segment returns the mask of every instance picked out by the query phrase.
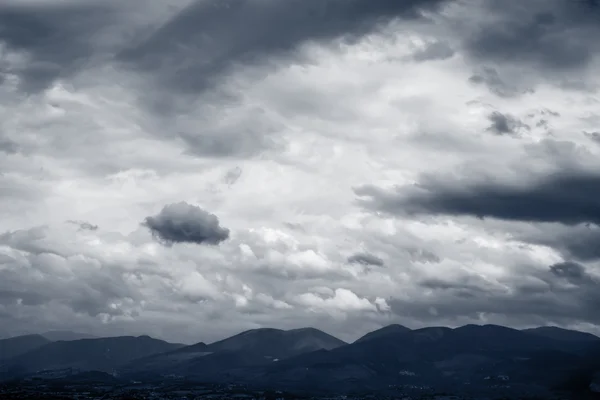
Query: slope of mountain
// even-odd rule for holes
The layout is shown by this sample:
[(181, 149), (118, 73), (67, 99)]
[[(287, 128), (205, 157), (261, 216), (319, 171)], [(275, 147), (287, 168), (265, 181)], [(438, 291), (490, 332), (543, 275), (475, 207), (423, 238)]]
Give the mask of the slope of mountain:
[[(187, 377), (190, 381), (244, 383), (248, 385), (281, 390), (326, 391), (341, 393), (352, 391), (374, 391), (400, 387), (405, 388), (430, 387), (451, 392), (457, 389), (483, 393), (495, 392), (501, 387), (509, 391), (535, 393), (541, 398), (549, 398), (542, 392), (558, 386), (585, 391), (600, 370), (600, 340), (593, 340), (588, 335), (570, 331), (548, 334), (548, 329), (524, 331), (493, 325), (468, 325), (457, 328), (435, 327), (412, 330), (397, 326), (386, 327), (350, 344), (312, 328), (285, 331), (276, 329), (259, 329), (248, 331), (210, 344), (200, 343), (191, 346), (175, 345), (146, 337), (128, 337), (52, 342), (14, 358), (4, 363), (4, 371), (23, 373), (52, 369), (77, 368), (84, 371), (118, 371), (122, 379), (161, 382), (173, 375)], [(104, 375), (83, 375), (102, 380)]]
[(202, 357), (211, 354), (206, 344), (202, 342), (196, 344), (183, 347), (173, 350), (133, 360), (122, 368), (128, 372), (136, 372), (138, 373), (154, 371), (169, 371), (173, 369), (177, 366), (198, 357)]
[(515, 381), (530, 384), (554, 384), (557, 378), (566, 375), (572, 366), (579, 364), (580, 358), (576, 353), (577, 346), (570, 347), (563, 341), (533, 335), (518, 330), (492, 325), (468, 325), (456, 329), (444, 328), (426, 328), (410, 331), (401, 331), (370, 340), (362, 341), (328, 351), (315, 352), (283, 360), (274, 365), (264, 366), (261, 371), (240, 371), (234, 378), (241, 379), (248, 374), (253, 382), (263, 381), (266, 386), (278, 384), (294, 387), (309, 384), (316, 388), (332, 388), (351, 387), (350, 382), (359, 386), (366, 383), (382, 387), (401, 384), (419, 385), (434, 384), (441, 387), (445, 385), (451, 386), (467, 382), (485, 385), (494, 380), (488, 377), (506, 376)]
[(354, 343), (364, 342), (365, 341), (374, 339), (391, 334), (404, 333), (412, 330), (399, 324), (392, 324), (387, 326), (386, 326), (374, 331), (368, 333), (356, 340)]
[(252, 349), (254, 352), (277, 359), (284, 358), (299, 354), (322, 349), (330, 350), (347, 344), (347, 343), (315, 328), (307, 328), (288, 330), (283, 330), (267, 328), (246, 331), (226, 339), (213, 343), (208, 346), (208, 350), (212, 352), (235, 351)]
[(42, 370), (73, 368), (85, 370), (110, 371), (132, 360), (176, 349), (182, 346), (151, 338), (147, 336), (131, 337), (117, 337), (53, 342), (9, 360), (8, 364), (11, 369), (22, 372), (32, 372)]
[(330, 350), (347, 344), (328, 334), (313, 328), (294, 329), (289, 331), (267, 328), (246, 331), (226, 339), (221, 340), (208, 345), (201, 343), (181, 348), (173, 351), (134, 361), (128, 364), (126, 368), (129, 372), (154, 372), (171, 373), (183, 375), (208, 376), (232, 369), (266, 365), (282, 359), (323, 349)]
[(93, 339), (98, 337), (92, 335), (83, 333), (67, 331), (48, 331), (40, 335), (51, 341), (68, 341), (84, 339)]
[(552, 326), (547, 326), (545, 327), (540, 327), (536, 328), (524, 329), (523, 332), (525, 332), (558, 340), (574, 342), (573, 341), (587, 342), (600, 341), (600, 338), (590, 333), (566, 329), (561, 328)]
[(0, 363), (11, 358), (15, 357), (50, 343), (51, 341), (40, 335), (24, 335), (0, 340)]

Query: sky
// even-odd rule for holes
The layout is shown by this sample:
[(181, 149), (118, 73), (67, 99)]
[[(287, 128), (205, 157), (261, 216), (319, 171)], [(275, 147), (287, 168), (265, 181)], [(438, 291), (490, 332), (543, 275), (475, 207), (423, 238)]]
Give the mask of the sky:
[(498, 324), (519, 328), (554, 325), (600, 333), (600, 46), (600, 3), (590, 0), (138, 0), (4, 0), (0, 6), (0, 336), (64, 329), (101, 335), (148, 335), (180, 343), (210, 342), (251, 328), (268, 327), (286, 329), (313, 326), (347, 341), (392, 322), (411, 327)]

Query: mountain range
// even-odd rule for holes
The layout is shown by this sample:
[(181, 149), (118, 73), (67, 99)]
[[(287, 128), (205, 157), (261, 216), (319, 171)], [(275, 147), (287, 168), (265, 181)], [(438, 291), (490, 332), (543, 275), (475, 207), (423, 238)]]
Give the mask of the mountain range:
[(452, 390), (482, 390), (497, 386), (522, 391), (540, 391), (553, 389), (588, 390), (594, 387), (594, 378), (600, 370), (600, 338), (588, 333), (551, 327), (520, 330), (494, 325), (468, 325), (457, 328), (431, 327), (413, 330), (400, 325), (391, 325), (369, 333), (350, 344), (319, 330), (312, 328), (285, 330), (266, 328), (250, 330), (210, 344), (201, 342), (191, 345), (171, 343), (146, 336), (98, 338), (72, 333), (29, 335), (0, 340), (0, 380), (16, 379), (46, 371), (70, 369), (79, 373), (93, 371), (104, 372), (120, 379), (150, 380), (171, 378), (218, 382), (232, 382), (272, 388), (330, 391), (377, 390), (393, 387), (436, 387)]

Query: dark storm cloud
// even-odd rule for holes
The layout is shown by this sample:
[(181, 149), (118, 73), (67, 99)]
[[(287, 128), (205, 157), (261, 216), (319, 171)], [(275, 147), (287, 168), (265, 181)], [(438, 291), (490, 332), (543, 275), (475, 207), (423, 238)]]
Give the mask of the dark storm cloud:
[(588, 274), (584, 266), (575, 262), (569, 261), (558, 263), (550, 266), (551, 273), (560, 278), (562, 278), (576, 284), (582, 284), (592, 282), (593, 280)]
[(22, 65), (13, 66), (8, 70), (0, 71), (0, 75), (4, 73), (16, 74), (20, 79), (21, 88), (28, 92), (33, 92), (46, 88), (56, 79), (70, 75), (78, 69), (85, 66), (91, 56), (98, 50), (94, 44), (99, 31), (103, 29), (111, 19), (112, 10), (102, 5), (102, 1), (84, 4), (70, 2), (61, 4), (30, 4), (26, 5), (15, 3), (0, 6), (0, 43), (4, 44), (11, 51), (23, 53), (28, 57), (27, 62)]
[(540, 245), (548, 246), (560, 252), (565, 258), (577, 260), (583, 262), (600, 260), (600, 227), (588, 224), (582, 224), (574, 227), (556, 226), (543, 226), (539, 231), (532, 233), (517, 235), (516, 239), (520, 241)]
[(498, 135), (514, 135), (518, 134), (519, 130), (523, 128), (528, 130), (529, 126), (525, 125), (520, 121), (512, 116), (495, 111), (488, 116), (488, 118), (491, 123), (491, 125), (488, 130)]
[(175, 243), (188, 243), (217, 245), (229, 238), (229, 229), (221, 227), (218, 218), (199, 207), (183, 202), (168, 205), (163, 208), (160, 213), (155, 216), (147, 217), (143, 223), (151, 232), (155, 238), (166, 245), (171, 245)]
[(585, 172), (572, 171), (552, 175), (528, 184), (511, 184), (488, 180), (480, 182), (446, 181), (434, 177), (424, 178), (420, 184), (398, 188), (392, 193), (370, 185), (355, 188), (355, 193), (363, 198), (358, 202), (369, 209), (392, 214), (425, 215), (429, 214), (462, 215), (482, 218), (489, 217), (504, 220), (539, 222), (556, 222), (568, 225), (575, 225), (581, 223), (589, 223), (600, 224), (600, 174)]
[(362, 252), (360, 253), (356, 253), (347, 258), (348, 263), (354, 264), (358, 264), (374, 266), (384, 266), (384, 262), (381, 258), (369, 253)]
[(467, 318), (476, 321), (481, 319), (482, 314), (487, 318), (500, 322), (529, 325), (539, 323), (570, 323), (584, 321), (595, 323), (600, 322), (600, 316), (597, 311), (600, 304), (600, 285), (583, 265), (569, 261), (565, 261), (550, 266), (543, 270), (523, 268), (523, 274), (509, 277), (498, 285), (486, 281), (477, 276), (466, 276), (459, 279), (446, 280), (439, 278), (429, 278), (419, 282), (421, 287), (428, 290), (427, 298), (392, 299), (388, 302), (395, 314), (416, 318), (425, 323), (442, 320), (455, 320), (461, 318)]
[(465, 48), (470, 55), (478, 60), (517, 64), (526, 63), (549, 70), (558, 71), (568, 71), (588, 65), (600, 47), (596, 38), (600, 32), (598, 21), (600, 9), (595, 3), (587, 1), (563, 0), (531, 0), (526, 2), (516, 1), (494, 1), (488, 2), (487, 16), (494, 16), (488, 19), (475, 30), (465, 42)]
[(433, 8), (445, 0), (288, 0), (283, 2), (274, 0), (200, 0), (194, 2), (145, 40), (122, 52), (118, 58), (133, 68), (155, 74), (163, 84), (182, 92), (196, 92), (213, 86), (216, 80), (231, 67), (241, 63), (252, 63), (273, 55), (290, 55), (299, 45), (308, 41), (331, 40), (339, 37), (356, 38), (395, 18), (418, 18), (420, 8)]

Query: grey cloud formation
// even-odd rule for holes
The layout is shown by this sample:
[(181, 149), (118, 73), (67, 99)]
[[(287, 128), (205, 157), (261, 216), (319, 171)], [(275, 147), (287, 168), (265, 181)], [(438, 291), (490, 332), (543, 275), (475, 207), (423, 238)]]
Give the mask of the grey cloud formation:
[(234, 168), (233, 168), (226, 173), (224, 178), (224, 182), (228, 185), (230, 186), (235, 184), (240, 178), (242, 174), (242, 169), (238, 166)]
[(532, 91), (532, 89), (528, 88), (525, 84), (516, 80), (513, 76), (505, 77), (501, 76), (497, 69), (489, 66), (485, 66), (472, 75), (469, 79), (470, 82), (477, 85), (484, 85), (493, 93), (501, 97), (508, 98), (517, 96)]
[(7, 69), (0, 70), (0, 74), (13, 74), (19, 77), (21, 88), (27, 92), (35, 92), (46, 88), (57, 78), (65, 77), (88, 64), (91, 57), (100, 50), (98, 40), (99, 32), (103, 31), (114, 17), (113, 9), (100, 2), (68, 2), (66, 3), (27, 4), (11, 3), (0, 6), (0, 44), (7, 46), (8, 51), (23, 53), (28, 58), (26, 62), (11, 66)]
[(600, 229), (597, 225), (585, 224), (575, 226), (544, 226), (532, 233), (520, 234), (515, 237), (519, 240), (529, 243), (548, 246), (560, 252), (565, 258), (577, 260), (583, 262), (595, 261), (600, 259), (600, 246), (597, 245), (600, 243)]
[[(25, 0), (0, 1), (0, 220), (6, 232), (0, 232), (0, 336), (5, 329), (29, 332), (62, 328), (105, 334), (153, 334), (172, 340), (199, 341), (262, 326), (317, 326), (349, 339), (397, 319), (408, 325), (496, 322), (509, 325), (598, 323), (600, 234), (597, 95), (598, 19), (596, 9), (583, 1), (555, 0), (141, 0)], [(380, 188), (400, 179), (419, 182), (390, 190)], [(179, 199), (199, 199), (202, 208), (184, 202), (171, 204)], [(523, 140), (504, 140), (493, 135), (518, 136)], [(362, 208), (351, 201), (353, 186)]]
[(444, 60), (452, 57), (456, 53), (449, 44), (443, 41), (435, 41), (437, 42), (428, 43), (425, 48), (414, 53), (412, 57), (416, 61), (420, 62), (434, 60)]
[(417, 18), (421, 8), (432, 8), (444, 2), (443, 0), (408, 0), (404, 1), (388, 0), (367, 1), (363, 0), (291, 0), (284, 2), (273, 0), (200, 0), (194, 2), (146, 39), (121, 53), (118, 58), (133, 68), (154, 74), (164, 85), (182, 92), (196, 92), (214, 86), (217, 80), (232, 67), (241, 63), (254, 63), (268, 56), (290, 54), (300, 45), (306, 42), (335, 39), (339, 37), (356, 38), (395, 18)]
[(374, 254), (361, 252), (362, 253), (356, 253), (348, 257), (347, 261), (352, 264), (355, 263), (369, 266), (369, 265), (373, 266), (377, 266), (381, 267), (384, 266), (384, 260)]
[(425, 178), (418, 185), (400, 188), (392, 192), (383, 190), (371, 185), (363, 186), (355, 189), (356, 194), (362, 197), (360, 203), (371, 209), (392, 214), (441, 214), (470, 216), (482, 218), (490, 217), (505, 220), (537, 222), (558, 222), (569, 225), (584, 223), (600, 224), (600, 201), (597, 195), (600, 185), (600, 175), (588, 172), (571, 171), (545, 177), (531, 183), (523, 184), (515, 184), (492, 181), (473, 182), (463, 181), (447, 181), (436, 178)]
[(522, 128), (529, 130), (529, 127), (510, 115), (496, 111), (487, 116), (491, 123), (491, 125), (488, 130), (498, 135), (514, 135), (518, 134), (519, 130)]
[(76, 221), (70, 220), (66, 222), (79, 226), (79, 227), (81, 230), (85, 230), (94, 231), (98, 229), (98, 225), (95, 225), (85, 221)]
[(596, 143), (600, 144), (600, 132), (584, 132), (584, 133), (588, 138)]
[[(36, 306), (43, 305), (47, 307), (53, 304), (68, 307), (77, 313), (85, 314), (93, 318), (100, 314), (113, 315), (123, 315), (124, 311), (120, 307), (111, 306), (127, 298), (131, 299), (136, 296), (120, 276), (119, 272), (105, 267), (98, 269), (93, 262), (79, 262), (76, 271), (69, 271), (71, 261), (67, 258), (51, 253), (36, 254), (28, 253), (25, 257), (21, 257), (5, 264), (0, 271), (0, 304), (9, 307), (17, 306), (21, 304), (28, 306)], [(77, 273), (78, 278), (74, 280), (67, 279), (73, 272)], [(23, 242), (24, 247), (28, 246)]]
[(600, 318), (596, 311), (600, 303), (598, 292), (600, 284), (592, 278), (585, 266), (569, 261), (565, 261), (548, 266), (545, 271), (525, 268), (521, 275), (508, 277), (507, 281), (489, 282), (476, 275), (465, 276), (460, 279), (448, 280), (433, 278), (423, 280), (419, 283), (423, 288), (430, 291), (426, 301), (412, 302), (408, 299), (398, 298), (391, 299), (389, 303), (394, 313), (403, 317), (411, 316), (425, 321), (456, 320), (462, 318), (474, 320), (484, 319), (502, 322), (509, 318), (513, 323), (526, 325), (543, 323), (568, 324), (578, 320), (586, 320), (599, 324)]
[(11, 140), (4, 138), (3, 139), (0, 135), (0, 152), (3, 152), (7, 154), (16, 154), (20, 149), (19, 145), (15, 142)]
[(219, 218), (197, 206), (183, 202), (166, 205), (157, 215), (147, 217), (143, 223), (151, 232), (155, 238), (167, 245), (171, 245), (177, 243), (187, 243), (216, 245), (228, 239), (230, 233), (229, 229), (220, 226)]
[(595, 56), (599, 46), (595, 38), (600, 31), (600, 26), (597, 21), (600, 14), (600, 7), (594, 2), (563, 0), (534, 0), (526, 2), (512, 1), (499, 2), (495, 1), (487, 2), (489, 8), (487, 12), (492, 17), (484, 23), (480, 24), (465, 42), (465, 48), (471, 55), (480, 60), (516, 64), (527, 63), (546, 70), (561, 71), (569, 71), (587, 66)]
[(552, 274), (576, 284), (581, 284), (591, 282), (594, 280), (588, 275), (584, 266), (575, 262), (566, 261), (564, 262), (558, 263), (550, 266), (550, 270)]

